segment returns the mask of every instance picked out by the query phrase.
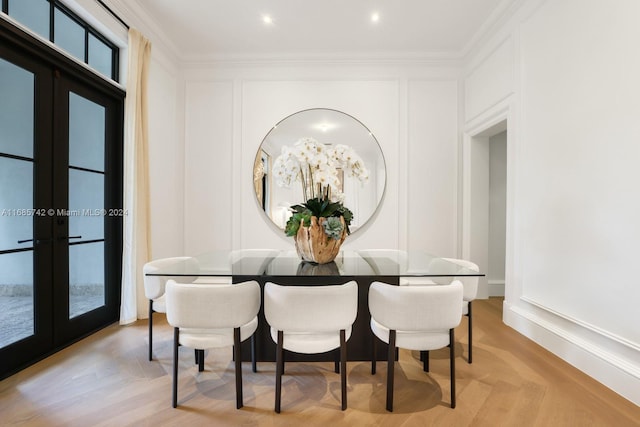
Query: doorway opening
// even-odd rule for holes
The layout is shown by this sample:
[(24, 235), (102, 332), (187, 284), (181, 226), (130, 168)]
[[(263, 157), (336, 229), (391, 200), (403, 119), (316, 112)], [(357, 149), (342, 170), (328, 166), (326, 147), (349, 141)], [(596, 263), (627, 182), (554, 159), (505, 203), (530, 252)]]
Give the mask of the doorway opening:
[(463, 256), (477, 263), (486, 275), (479, 281), (478, 298), (486, 298), (492, 296), (505, 296), (507, 232), (507, 156), (508, 142), (507, 121), (504, 117), (501, 121), (490, 125), (466, 138), (465, 193), (466, 210), (465, 210)]

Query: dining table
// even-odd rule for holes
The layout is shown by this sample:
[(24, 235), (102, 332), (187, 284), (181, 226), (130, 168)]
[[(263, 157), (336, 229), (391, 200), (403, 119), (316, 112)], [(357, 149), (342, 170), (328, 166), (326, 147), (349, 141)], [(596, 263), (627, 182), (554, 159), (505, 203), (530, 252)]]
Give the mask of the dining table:
[[(475, 271), (423, 251), (373, 250), (342, 250), (333, 262), (325, 264), (318, 264), (302, 261), (295, 251), (246, 249), (242, 250), (217, 250), (204, 253), (169, 264), (147, 275), (168, 277), (178, 282), (196, 282), (237, 283), (253, 280), (259, 283), (261, 290), (261, 303), (255, 340), (255, 352), (257, 361), (275, 361), (276, 346), (271, 337), (270, 328), (264, 316), (263, 293), (264, 285), (268, 282), (289, 286), (317, 286), (342, 284), (352, 280), (358, 283), (358, 311), (347, 346), (348, 360), (355, 361), (386, 360), (386, 351), (383, 346), (377, 346), (377, 353), (373, 355), (373, 335), (370, 330), (370, 315), (368, 305), (368, 290), (372, 282), (379, 281), (395, 285), (440, 285), (448, 283), (456, 277), (473, 276), (485, 276), (482, 272)], [(286, 361), (335, 361), (335, 354), (307, 355), (287, 352)], [(250, 349), (248, 339), (243, 345), (243, 359), (249, 360)]]

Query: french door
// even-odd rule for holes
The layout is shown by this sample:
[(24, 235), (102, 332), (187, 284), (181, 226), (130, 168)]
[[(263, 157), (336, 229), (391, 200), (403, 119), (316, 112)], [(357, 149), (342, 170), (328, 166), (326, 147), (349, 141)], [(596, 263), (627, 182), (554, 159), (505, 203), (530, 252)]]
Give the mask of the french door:
[(83, 70), (78, 71), (65, 62), (39, 56), (34, 49), (25, 49), (4, 42), (0, 46), (0, 361), (0, 379), (29, 364), (116, 320), (120, 305), (121, 244), (122, 202), (122, 151), (123, 93), (107, 89), (100, 79)]

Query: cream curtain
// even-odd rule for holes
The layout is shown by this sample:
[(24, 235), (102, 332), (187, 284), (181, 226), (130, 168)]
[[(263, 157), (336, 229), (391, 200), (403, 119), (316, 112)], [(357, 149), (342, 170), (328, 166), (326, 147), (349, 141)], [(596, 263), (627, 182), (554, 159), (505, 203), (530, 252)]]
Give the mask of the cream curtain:
[(148, 76), (151, 48), (151, 43), (135, 29), (130, 29), (128, 35), (129, 44), (128, 65), (125, 106), (124, 199), (124, 207), (128, 214), (124, 216), (123, 233), (123, 263), (120, 320), (120, 324), (127, 324), (147, 316), (147, 305), (144, 295), (142, 267), (150, 258), (149, 205), (147, 94), (148, 86)]

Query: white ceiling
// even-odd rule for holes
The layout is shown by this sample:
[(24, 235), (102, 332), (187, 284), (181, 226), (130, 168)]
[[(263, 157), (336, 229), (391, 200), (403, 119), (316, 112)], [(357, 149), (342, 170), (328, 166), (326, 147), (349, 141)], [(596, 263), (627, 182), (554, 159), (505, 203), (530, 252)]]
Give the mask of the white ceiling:
[[(160, 36), (182, 59), (288, 57), (413, 57), (417, 56), (449, 58), (462, 56), (486, 29), (500, 17), (514, 0), (230, 0), (134, 0)], [(371, 22), (371, 16), (375, 11), (381, 16), (377, 23)], [(266, 15), (272, 16), (273, 24), (265, 24), (262, 19)]]

